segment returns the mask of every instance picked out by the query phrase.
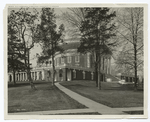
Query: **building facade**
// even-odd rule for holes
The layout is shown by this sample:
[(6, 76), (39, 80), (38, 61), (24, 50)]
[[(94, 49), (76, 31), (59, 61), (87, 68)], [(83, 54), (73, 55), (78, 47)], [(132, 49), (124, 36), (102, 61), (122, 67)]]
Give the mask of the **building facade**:
[[(82, 80), (95, 80), (95, 76), (94, 63), (93, 59), (94, 59), (93, 55), (90, 53), (82, 54), (77, 52), (77, 49), (80, 43), (78, 42), (74, 42), (63, 45), (62, 46), (64, 50), (65, 50), (63, 54), (57, 53), (56, 52), (55, 59), (55, 70), (56, 68), (55, 77), (55, 81), (63, 81)], [(48, 63), (39, 64), (31, 70), (31, 76), (34, 81), (42, 81), (40, 80), (47, 81), (51, 81), (52, 79), (53, 70), (52, 67), (51, 59), (49, 59)], [(105, 75), (107, 74), (111, 74), (111, 55), (109, 54), (107, 55), (103, 55), (101, 58), (101, 67), (100, 71), (102, 76), (101, 81), (105, 81)], [(27, 74), (24, 72), (20, 72), (16, 73), (16, 81), (27, 81)], [(12, 73), (9, 73), (8, 76), (8, 80), (9, 82), (13, 81), (13, 77)]]

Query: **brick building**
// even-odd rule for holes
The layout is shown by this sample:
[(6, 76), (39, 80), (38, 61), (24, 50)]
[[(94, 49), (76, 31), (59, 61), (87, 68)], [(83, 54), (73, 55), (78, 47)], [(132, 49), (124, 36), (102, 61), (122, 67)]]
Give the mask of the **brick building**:
[[(95, 80), (94, 65), (93, 58), (92, 54), (89, 53), (83, 54), (77, 52), (77, 49), (80, 43), (78, 42), (70, 42), (70, 43), (62, 45), (63, 49), (65, 50), (63, 54), (57, 53), (55, 55), (55, 66), (56, 70), (55, 77), (55, 81), (63, 81), (82, 80)], [(38, 80), (51, 81), (52, 79), (52, 72), (53, 72), (52, 68), (51, 59), (49, 59), (48, 63), (39, 64), (31, 70), (31, 76), (33, 80), (38, 81)], [(111, 55), (109, 54), (107, 55), (103, 55), (101, 59), (101, 69), (100, 69), (102, 77), (103, 76), (100, 81), (105, 81), (105, 75), (107, 75), (111, 74)], [(24, 72), (19, 72), (17, 73), (16, 74), (16, 81), (26, 81), (27, 79), (27, 74)], [(11, 73), (9, 73), (9, 81), (14, 79), (11, 77), (13, 77)]]

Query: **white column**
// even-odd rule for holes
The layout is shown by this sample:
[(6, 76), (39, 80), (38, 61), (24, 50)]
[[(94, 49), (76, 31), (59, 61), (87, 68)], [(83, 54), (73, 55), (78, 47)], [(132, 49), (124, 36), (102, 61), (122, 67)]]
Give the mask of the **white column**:
[(26, 82), (28, 80), (28, 76), (26, 72)]
[(19, 73), (19, 81), (21, 81), (21, 73)]
[(24, 81), (24, 73), (22, 73), (22, 81)]
[(37, 70), (35, 73), (35, 80), (37, 80)]
[(23, 76), (23, 82), (24, 80), (24, 73), (22, 74)]
[(33, 80), (35, 80), (35, 72), (33, 72)]
[(23, 73), (21, 73), (21, 81), (23, 81)]
[(13, 83), (13, 74), (11, 74), (11, 80)]
[(26, 81), (26, 71), (24, 74), (24, 81)]
[(33, 72), (33, 80), (35, 80), (35, 72)]
[(31, 79), (33, 79), (32, 72), (30, 72), (31, 74)]
[(24, 78), (25, 76), (25, 82), (26, 80), (26, 73), (25, 71)]
[(26, 81), (26, 71), (24, 74), (24, 81)]
[(26, 81), (28, 81), (28, 76), (26, 72)]
[(20, 81), (22, 81), (22, 73), (20, 73)]
[(39, 72), (37, 70), (37, 80), (39, 80)]
[(44, 69), (42, 72), (42, 80), (44, 80)]
[(23, 72), (22, 74), (22, 82), (23, 80)]

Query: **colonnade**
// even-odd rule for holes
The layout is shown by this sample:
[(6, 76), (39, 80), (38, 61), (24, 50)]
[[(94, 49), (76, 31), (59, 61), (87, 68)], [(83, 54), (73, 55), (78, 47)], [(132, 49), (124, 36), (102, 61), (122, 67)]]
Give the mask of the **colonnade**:
[[(44, 71), (31, 71), (31, 76), (32, 80), (36, 81), (37, 80), (44, 80)], [(28, 80), (27, 73), (25, 72), (19, 72), (15, 74), (15, 77), (16, 81), (27, 81)], [(14, 74), (10, 73), (8, 75), (8, 80), (9, 82), (13, 81), (13, 75)]]

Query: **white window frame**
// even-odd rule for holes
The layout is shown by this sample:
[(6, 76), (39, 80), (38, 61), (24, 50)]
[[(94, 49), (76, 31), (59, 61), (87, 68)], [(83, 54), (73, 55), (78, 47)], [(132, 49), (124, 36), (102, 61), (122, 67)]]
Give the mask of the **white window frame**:
[(71, 56), (68, 56), (67, 58), (67, 62), (70, 63), (71, 63)]
[(80, 59), (79, 55), (76, 55), (75, 58), (75, 62), (79, 62), (80, 60)]
[(64, 64), (64, 59), (65, 58), (61, 57), (61, 64)]

